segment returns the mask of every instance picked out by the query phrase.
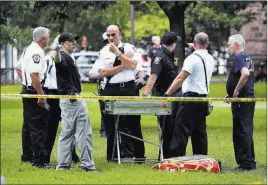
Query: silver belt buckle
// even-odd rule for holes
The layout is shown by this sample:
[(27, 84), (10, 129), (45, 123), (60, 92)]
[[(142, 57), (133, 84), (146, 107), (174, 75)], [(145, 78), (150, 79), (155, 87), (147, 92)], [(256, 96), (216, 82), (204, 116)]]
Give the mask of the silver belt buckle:
[(120, 82), (120, 87), (124, 87), (124, 82), (122, 82), (121, 84)]

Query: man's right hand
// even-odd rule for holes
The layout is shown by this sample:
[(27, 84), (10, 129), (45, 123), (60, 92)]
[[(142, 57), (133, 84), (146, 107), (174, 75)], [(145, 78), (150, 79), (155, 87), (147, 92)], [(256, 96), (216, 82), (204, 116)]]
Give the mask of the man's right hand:
[(38, 98), (38, 100), (37, 104), (42, 107), (44, 107), (45, 103), (46, 103), (46, 99), (44, 98)]

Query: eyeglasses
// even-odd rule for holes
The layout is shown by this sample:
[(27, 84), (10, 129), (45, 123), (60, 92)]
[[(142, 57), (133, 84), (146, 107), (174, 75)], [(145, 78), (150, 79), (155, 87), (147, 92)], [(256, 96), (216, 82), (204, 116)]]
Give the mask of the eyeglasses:
[(111, 33), (113, 34), (107, 34), (107, 37), (111, 37), (110, 36), (114, 37), (118, 34), (115, 33)]

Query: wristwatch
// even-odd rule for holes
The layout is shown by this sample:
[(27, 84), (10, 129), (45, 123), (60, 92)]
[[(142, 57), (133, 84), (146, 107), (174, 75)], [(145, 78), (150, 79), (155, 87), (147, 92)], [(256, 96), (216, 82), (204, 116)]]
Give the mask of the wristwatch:
[(168, 97), (168, 95), (166, 93), (162, 96), (164, 97)]
[(146, 97), (148, 95), (142, 94), (142, 97)]
[(115, 53), (116, 57), (120, 57), (121, 53), (122, 54), (118, 49)]

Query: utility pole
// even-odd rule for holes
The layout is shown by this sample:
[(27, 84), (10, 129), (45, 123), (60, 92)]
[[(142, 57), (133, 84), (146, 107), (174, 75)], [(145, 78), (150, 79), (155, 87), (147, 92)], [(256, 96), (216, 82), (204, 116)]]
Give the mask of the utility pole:
[(131, 27), (131, 33), (130, 40), (130, 44), (135, 45), (135, 41), (134, 30), (134, 21), (135, 17), (134, 12), (134, 7), (131, 3), (130, 8), (130, 13)]

